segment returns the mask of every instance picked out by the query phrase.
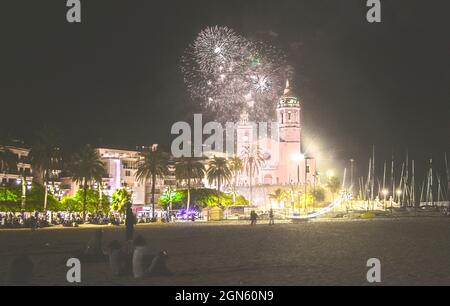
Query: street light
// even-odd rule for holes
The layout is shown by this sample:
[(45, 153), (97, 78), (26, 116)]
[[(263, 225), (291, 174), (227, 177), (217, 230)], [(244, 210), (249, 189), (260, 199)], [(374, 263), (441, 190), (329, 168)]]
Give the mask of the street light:
[(386, 197), (388, 194), (389, 193), (387, 189), (383, 189), (382, 192), (382, 193), (384, 196), (384, 202), (383, 204), (385, 210), (386, 208)]
[(399, 200), (402, 193), (402, 191), (403, 190), (399, 189), (396, 191), (397, 197), (398, 195), (398, 200)]
[(327, 177), (329, 178), (334, 177), (334, 171), (332, 170), (328, 170), (326, 173)]
[(293, 161), (297, 162), (297, 182), (299, 186), (300, 184), (300, 162), (304, 160), (305, 162), (305, 183), (304, 181), (305, 187), (305, 191), (304, 195), (305, 199), (305, 211), (306, 209), (306, 192), (307, 170), (307, 159), (308, 159), (305, 155), (305, 154), (298, 152), (300, 153), (294, 153), (291, 157)]
[[(294, 153), (291, 157), (291, 159), (297, 163), (297, 181), (298, 185), (300, 182), (300, 178), (299, 180), (300, 173), (299, 166), (301, 161), (306, 160), (305, 155), (301, 153)], [(306, 169), (305, 170), (306, 172)]]

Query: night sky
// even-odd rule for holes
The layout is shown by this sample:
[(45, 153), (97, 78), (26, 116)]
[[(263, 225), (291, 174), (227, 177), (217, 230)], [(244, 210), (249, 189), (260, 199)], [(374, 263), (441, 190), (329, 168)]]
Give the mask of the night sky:
[(374, 143), (381, 159), (390, 157), (392, 152), (403, 155), (407, 151), (421, 162), (431, 155), (441, 158), (444, 151), (450, 152), (450, 6), (448, 1), (382, 0), (382, 24), (370, 24), (365, 20), (366, 9), (364, 0), (292, 1), (197, 1), (144, 1), (82, 0), (82, 24), (67, 24), (65, 0), (41, 1), (5, 0), (1, 5), (0, 128), (32, 144), (34, 132), (46, 126), (60, 130), (67, 144), (73, 146), (85, 143), (108, 146), (129, 147), (153, 143), (170, 144), (170, 126), (176, 121), (190, 119), (196, 109), (186, 94), (179, 65), (182, 52), (201, 30), (207, 26), (220, 25), (227, 26), (246, 36), (270, 32), (278, 44), (287, 54), (290, 63), (295, 69), (294, 89), (303, 100), (304, 135), (319, 142), (325, 154), (338, 159), (354, 158), (365, 165)]

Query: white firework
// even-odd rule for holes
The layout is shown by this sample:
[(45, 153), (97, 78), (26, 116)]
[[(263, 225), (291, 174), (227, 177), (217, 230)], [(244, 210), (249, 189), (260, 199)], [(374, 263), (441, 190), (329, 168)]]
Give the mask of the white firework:
[(213, 112), (219, 121), (236, 120), (244, 108), (251, 115), (251, 119), (256, 121), (272, 119), (276, 104), (276, 100), (282, 92), (286, 71), (286, 63), (284, 54), (276, 48), (266, 43), (250, 41), (239, 35), (229, 28), (216, 26), (203, 29), (186, 51), (182, 59), (182, 70), (187, 88), (192, 98), (200, 102), (206, 110)]

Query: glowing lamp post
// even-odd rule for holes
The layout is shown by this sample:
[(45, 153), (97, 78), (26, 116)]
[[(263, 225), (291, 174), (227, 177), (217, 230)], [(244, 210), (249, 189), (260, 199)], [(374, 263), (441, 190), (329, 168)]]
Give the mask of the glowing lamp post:
[(304, 178), (304, 203), (305, 211), (307, 208), (307, 177), (308, 169), (307, 171), (308, 166), (307, 163), (308, 157), (304, 156), (306, 155), (301, 153), (297, 153), (292, 156), (292, 159), (297, 162), (297, 180), (299, 185), (300, 183), (300, 162), (304, 160), (305, 161)]
[[(300, 153), (296, 153), (292, 155), (292, 160), (296, 162), (297, 164), (297, 183), (300, 184), (300, 168), (299, 168), (301, 160), (302, 162), (304, 159), (306, 164), (306, 159), (304, 154)], [(304, 169), (306, 170), (306, 168)], [(306, 171), (304, 172), (306, 173)], [(306, 176), (306, 174), (304, 175)]]
[(400, 189), (399, 188), (396, 192), (398, 201), (400, 201), (400, 197), (402, 193), (402, 190)]
[(383, 188), (382, 193), (384, 197), (384, 201), (383, 205), (385, 210), (386, 210), (386, 197), (389, 193), (387, 189), (384, 189)]
[(401, 203), (400, 204), (401, 199), (402, 191), (401, 189), (398, 189), (396, 190), (397, 200), (400, 205)]

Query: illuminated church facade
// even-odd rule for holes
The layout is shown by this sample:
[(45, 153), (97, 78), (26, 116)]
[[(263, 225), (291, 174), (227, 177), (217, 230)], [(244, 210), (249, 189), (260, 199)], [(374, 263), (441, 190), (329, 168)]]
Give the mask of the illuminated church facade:
[[(264, 135), (252, 132), (256, 129), (248, 119), (248, 114), (242, 114), (239, 122), (236, 127), (236, 151), (237, 155), (243, 157), (243, 152), (249, 147), (258, 147), (263, 158), (259, 171), (252, 176), (252, 186), (265, 185), (314, 184), (316, 179), (315, 175), (316, 171), (316, 160), (302, 153), (301, 140), (301, 103), (299, 99), (293, 92), (288, 80), (283, 94), (278, 101), (276, 110), (277, 116), (277, 123), (275, 126), (276, 132), (270, 131)], [(238, 178), (238, 186), (248, 186), (250, 182), (250, 178), (247, 171), (243, 170)]]

